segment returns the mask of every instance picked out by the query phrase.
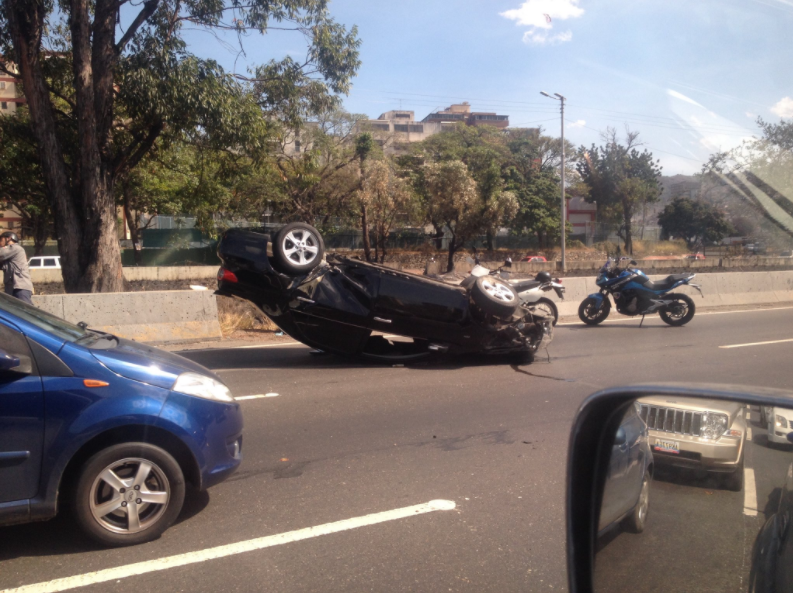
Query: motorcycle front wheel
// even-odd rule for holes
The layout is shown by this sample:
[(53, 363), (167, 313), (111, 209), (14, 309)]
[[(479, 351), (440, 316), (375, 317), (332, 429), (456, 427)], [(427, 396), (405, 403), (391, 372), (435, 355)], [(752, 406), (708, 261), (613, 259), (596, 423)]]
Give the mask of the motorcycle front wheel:
[(602, 302), (602, 306), (598, 309), (598, 300), (592, 297), (588, 297), (581, 302), (578, 312), (579, 317), (585, 324), (594, 326), (600, 323), (606, 319), (610, 312), (611, 307), (609, 299), (604, 297)]
[(659, 311), (661, 319), (670, 326), (681, 326), (689, 322), (693, 317), (695, 313), (695, 305), (692, 299), (688, 295), (682, 294), (672, 293), (663, 298), (675, 301)]

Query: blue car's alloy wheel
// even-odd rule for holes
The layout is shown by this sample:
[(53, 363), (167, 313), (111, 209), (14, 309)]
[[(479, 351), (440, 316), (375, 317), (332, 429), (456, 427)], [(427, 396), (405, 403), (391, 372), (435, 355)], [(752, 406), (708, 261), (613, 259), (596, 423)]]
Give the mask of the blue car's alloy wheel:
[(183, 474), (179, 465), (170, 454), (158, 447), (143, 443), (129, 443), (112, 446), (99, 452), (86, 463), (79, 477), (75, 502), (77, 520), (86, 533), (106, 545), (131, 545), (155, 539), (173, 523), (182, 508), (185, 491)]

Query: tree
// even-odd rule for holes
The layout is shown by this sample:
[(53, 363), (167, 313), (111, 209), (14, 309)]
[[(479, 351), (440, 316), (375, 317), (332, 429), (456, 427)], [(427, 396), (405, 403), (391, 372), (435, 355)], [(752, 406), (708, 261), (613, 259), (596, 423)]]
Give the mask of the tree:
[(22, 216), (23, 234), (34, 238), (34, 255), (41, 255), (48, 240), (52, 233), (52, 215), (47, 197), (35, 146), (29, 139), (29, 123), (24, 111), (20, 109), (15, 114), (4, 117), (0, 116), (0, 211), (12, 208)]
[[(325, 0), (253, 0), (243, 3), (232, 0), (148, 0), (138, 5), (136, 16), (122, 28), (117, 21), (125, 0), (66, 0), (60, 3), (24, 0), (0, 0), (0, 53), (13, 55), (25, 93), (46, 191), (54, 214), (66, 291), (118, 291), (123, 287), (117, 233), (114, 183), (137, 166), (163, 134), (188, 133), (201, 136), (208, 145), (252, 154), (266, 149), (267, 141), (277, 127), (268, 113), (290, 114), (296, 118), (306, 109), (334, 103), (333, 94), (346, 93), (359, 65), (357, 29), (348, 32), (328, 15)], [(266, 33), (273, 20), (304, 36), (308, 42), (307, 59), (301, 64), (289, 58), (257, 67), (253, 77), (232, 77), (213, 61), (199, 59), (188, 52), (182, 36), (184, 24), (208, 30), (233, 30), (241, 38), (250, 30)], [(17, 76), (11, 69), (4, 67), (5, 73)]]
[(463, 161), (445, 161), (424, 165), (421, 178), (424, 187), (422, 192), (426, 199), (425, 210), (427, 219), (446, 229), (451, 236), (449, 240), (447, 271), (453, 271), (455, 253), (464, 243), (487, 229), (494, 222), (514, 215), (517, 209), (517, 202), (512, 192), (501, 192), (483, 207), (477, 185)]
[[(416, 198), (408, 183), (397, 176), (390, 163), (384, 159), (369, 162), (365, 169), (361, 190), (357, 192), (358, 199), (361, 203), (361, 212), (368, 212), (368, 220), (374, 230), (375, 238), (375, 261), (383, 262), (386, 255), (386, 244), (391, 231), (398, 220), (410, 221), (416, 218), (417, 210)], [(364, 231), (368, 233), (367, 226)]]
[[(560, 189), (561, 180), (558, 172), (561, 162), (561, 140), (542, 135), (541, 130), (537, 131), (529, 129), (513, 129), (507, 131), (506, 140), (510, 153), (508, 164), (503, 174), (506, 188), (514, 192), (519, 205), (518, 211), (512, 222), (512, 232), (535, 235), (540, 248), (548, 247), (560, 237), (561, 220)], [(566, 159), (566, 185), (570, 186), (575, 184), (578, 176), (573, 159)], [(573, 146), (566, 141), (566, 150), (568, 154), (574, 154)]]
[(662, 191), (658, 179), (661, 175), (661, 169), (649, 151), (639, 152), (638, 132), (626, 131), (625, 145), (619, 143), (615, 130), (609, 128), (603, 136), (605, 143), (603, 147), (580, 148), (577, 168), (582, 180), (587, 201), (597, 203), (599, 218), (604, 221), (610, 221), (618, 226), (618, 234), (624, 241), (625, 253), (633, 254), (632, 235), (632, 219), (639, 205), (657, 201)]
[(782, 120), (776, 124), (766, 122), (759, 117), (757, 123), (761, 130), (761, 136), (744, 142), (734, 149), (713, 154), (703, 167), (702, 184), (702, 195), (707, 195), (709, 200), (735, 212), (732, 218), (736, 225), (746, 227), (746, 223), (738, 225), (738, 218), (754, 217), (749, 227), (766, 227), (768, 231), (786, 237), (785, 243), (793, 233), (793, 121)]
[(684, 239), (689, 249), (694, 250), (704, 245), (708, 242), (717, 242), (734, 232), (732, 225), (726, 220), (722, 212), (714, 206), (701, 201), (695, 201), (685, 197), (677, 197), (658, 215), (658, 222), (662, 229), (663, 234), (668, 237), (678, 237)]

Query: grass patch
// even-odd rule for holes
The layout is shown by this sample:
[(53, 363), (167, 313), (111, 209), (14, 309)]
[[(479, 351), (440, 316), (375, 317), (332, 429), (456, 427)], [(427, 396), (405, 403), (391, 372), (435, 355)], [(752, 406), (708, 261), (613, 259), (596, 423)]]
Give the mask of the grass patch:
[(223, 336), (227, 337), (237, 331), (275, 332), (279, 328), (264, 313), (247, 300), (222, 296), (217, 296), (218, 317)]

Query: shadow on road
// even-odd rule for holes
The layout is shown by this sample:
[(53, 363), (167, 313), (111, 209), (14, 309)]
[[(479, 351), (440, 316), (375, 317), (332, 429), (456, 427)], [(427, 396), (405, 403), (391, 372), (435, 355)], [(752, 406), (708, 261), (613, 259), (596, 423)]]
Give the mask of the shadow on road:
[[(77, 554), (106, 549), (83, 534), (69, 515), (67, 509), (62, 507), (60, 515), (49, 521), (12, 526), (0, 528), (0, 540), (7, 544), (0, 547), (0, 562), (16, 558), (67, 555)], [(208, 491), (201, 492), (188, 490), (182, 511), (174, 524), (178, 524), (191, 519), (208, 506), (210, 498)]]
[(302, 370), (375, 368), (387, 368), (397, 366), (418, 370), (454, 370), (466, 367), (476, 367), (524, 365), (528, 368), (540, 364), (546, 364), (545, 352), (538, 353), (536, 363), (526, 364), (522, 357), (514, 354), (487, 355), (481, 354), (469, 354), (453, 356), (438, 355), (411, 362), (390, 362), (372, 361), (356, 357), (344, 357), (331, 354), (311, 355), (308, 349), (300, 347), (228, 349), (219, 349), (208, 351), (184, 351), (179, 354), (212, 370), (217, 371), (236, 369), (287, 369), (298, 372)]

